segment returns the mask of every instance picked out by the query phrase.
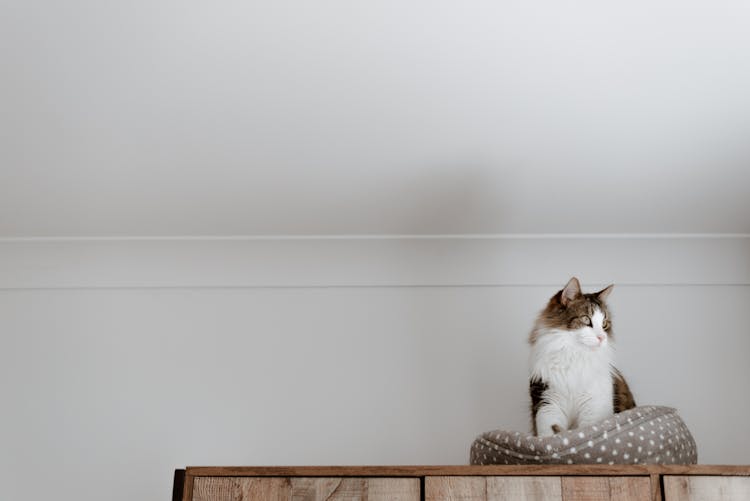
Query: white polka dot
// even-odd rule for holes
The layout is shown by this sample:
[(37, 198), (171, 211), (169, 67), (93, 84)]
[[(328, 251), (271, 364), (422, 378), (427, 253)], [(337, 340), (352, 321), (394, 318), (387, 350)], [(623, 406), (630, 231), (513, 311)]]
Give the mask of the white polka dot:
[(589, 457), (590, 459), (590, 455), (588, 452), (584, 454), (584, 457), (588, 459)]
[(627, 445), (628, 447), (632, 447), (632, 443), (630, 442), (628, 442)]
[(570, 459), (568, 459), (567, 462), (567, 464), (573, 464), (573, 461)]
[(641, 446), (637, 446), (639, 447), (637, 448), (638, 452), (642, 452), (642, 448)]
[(614, 464), (614, 461), (608, 461), (610, 462), (607, 464), (612, 465)]
[(634, 463), (638, 463), (639, 462), (639, 458), (635, 457), (637, 458), (634, 458)]
[(602, 462), (602, 458), (600, 457), (599, 456), (596, 460), (597, 463), (601, 463)]
[(571, 447), (569, 452), (572, 453), (576, 453), (577, 451), (576, 447)]
[(607, 439), (608, 438), (608, 434), (607, 431), (604, 431), (603, 436), (604, 439)]
[(606, 450), (606, 446), (605, 445), (601, 445), (600, 449), (601, 451), (605, 451)]
[(564, 438), (563, 440), (563, 444), (566, 445), (570, 444), (569, 443), (569, 439), (568, 438)]
[(584, 438), (584, 436), (585, 436), (583, 432), (579, 432), (578, 434), (579, 438)]
[(612, 455), (616, 456), (618, 453), (618, 452), (615, 448), (612, 452)]
[(623, 457), (625, 460), (629, 459), (629, 454), (625, 453), (623, 456)]
[(588, 446), (591, 447), (593, 446), (593, 441), (589, 440), (587, 443)]
[(547, 444), (546, 447), (547, 450), (550, 451), (552, 450), (552, 446), (549, 444)]
[(634, 437), (634, 432), (630, 431), (629, 430), (628, 435), (632, 437), (633, 435)]
[(654, 440), (649, 440), (649, 444), (653, 446), (654, 444), (655, 446), (655, 444)]
[(621, 444), (621, 440), (618, 438), (616, 438), (615, 441), (615, 443), (619, 444), (620, 442)]

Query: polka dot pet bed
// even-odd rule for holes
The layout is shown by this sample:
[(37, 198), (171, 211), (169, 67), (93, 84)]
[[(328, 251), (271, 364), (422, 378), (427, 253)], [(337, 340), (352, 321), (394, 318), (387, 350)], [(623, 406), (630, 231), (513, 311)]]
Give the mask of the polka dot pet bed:
[(688, 428), (673, 408), (658, 406), (641, 406), (619, 413), (595, 425), (570, 430), (547, 437), (537, 437), (527, 433), (497, 430), (483, 433), (471, 445), (470, 464), (484, 465), (489, 464), (512, 464), (517, 465), (542, 464), (697, 464), (697, 451), (695, 442)]

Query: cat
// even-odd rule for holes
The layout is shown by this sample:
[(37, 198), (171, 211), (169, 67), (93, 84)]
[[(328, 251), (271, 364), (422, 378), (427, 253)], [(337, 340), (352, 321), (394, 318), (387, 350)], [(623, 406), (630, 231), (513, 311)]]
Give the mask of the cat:
[(613, 289), (613, 284), (598, 292), (583, 294), (577, 278), (572, 277), (565, 287), (553, 296), (538, 317), (529, 338), (531, 346), (530, 366), (530, 387), (532, 426), (534, 435), (547, 436), (563, 431), (593, 424), (613, 414), (635, 407), (634, 398), (623, 376), (613, 365), (612, 325), (610, 313), (605, 301)]

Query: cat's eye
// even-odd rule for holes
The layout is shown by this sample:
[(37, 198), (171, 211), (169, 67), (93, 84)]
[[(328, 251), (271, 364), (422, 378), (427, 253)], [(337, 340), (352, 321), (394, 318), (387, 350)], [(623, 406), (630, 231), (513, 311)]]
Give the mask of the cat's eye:
[(581, 320), (585, 325), (589, 326), (592, 326), (592, 324), (591, 320), (589, 316), (583, 316), (582, 318), (581, 316)]

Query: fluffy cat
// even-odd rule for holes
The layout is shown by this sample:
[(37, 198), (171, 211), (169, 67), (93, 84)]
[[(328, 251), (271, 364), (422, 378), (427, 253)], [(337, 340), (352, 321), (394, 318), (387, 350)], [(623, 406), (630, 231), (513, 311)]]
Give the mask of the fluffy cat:
[(597, 293), (582, 294), (579, 281), (574, 277), (552, 297), (537, 319), (529, 338), (531, 346), (530, 369), (530, 384), (532, 427), (535, 435), (546, 436), (566, 430), (593, 424), (615, 413), (635, 407), (635, 401), (623, 376), (613, 365), (612, 327), (610, 314), (605, 301), (613, 288), (612, 284)]

